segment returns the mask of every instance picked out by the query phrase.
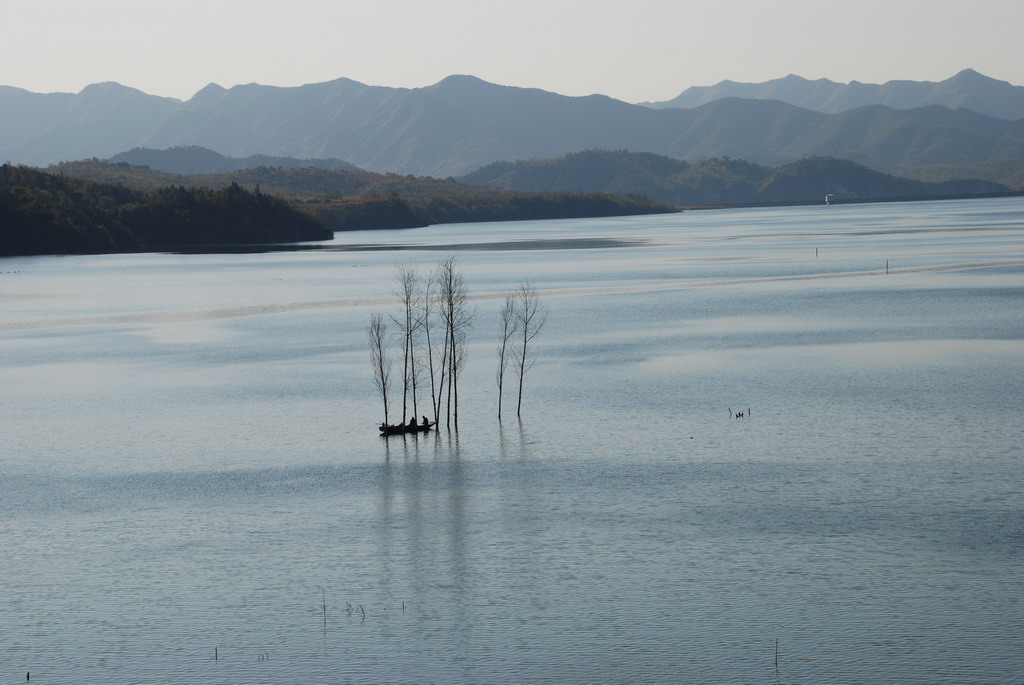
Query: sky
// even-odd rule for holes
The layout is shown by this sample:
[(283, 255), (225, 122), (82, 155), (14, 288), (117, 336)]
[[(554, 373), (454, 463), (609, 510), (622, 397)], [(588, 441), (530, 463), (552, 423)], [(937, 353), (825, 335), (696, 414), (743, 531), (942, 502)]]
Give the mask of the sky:
[(806, 78), (877, 83), (898, 79), (939, 82), (968, 67), (1016, 85), (1024, 85), (1024, 3), (1019, 0), (861, 0), (844, 3), (795, 0), (0, 0), (0, 34), (5, 55), (0, 62), (0, 84), (40, 92), (77, 92), (90, 83), (113, 81), (156, 95), (187, 99), (210, 82), (226, 87), (248, 83), (291, 87), (346, 77), (369, 85), (412, 88), (429, 86), (452, 74), (470, 74), (496, 84), (535, 88), (576, 96), (599, 93), (630, 102), (669, 100), (690, 86), (709, 86), (724, 80), (759, 82), (796, 74)]

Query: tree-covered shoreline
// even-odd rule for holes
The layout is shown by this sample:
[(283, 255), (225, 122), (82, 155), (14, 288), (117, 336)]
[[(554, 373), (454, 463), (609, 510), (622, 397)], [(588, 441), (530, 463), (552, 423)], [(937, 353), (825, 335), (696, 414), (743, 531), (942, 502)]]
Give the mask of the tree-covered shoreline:
[(123, 163), (92, 159), (53, 165), (48, 171), (62, 176), (102, 183), (115, 183), (138, 189), (157, 189), (171, 184), (220, 189), (233, 185), (270, 194), (287, 200), (300, 210), (324, 222), (331, 231), (374, 230), (422, 227), (433, 224), (528, 220), (545, 220), (665, 213), (677, 210), (638, 195), (593, 192), (533, 191), (523, 192), (477, 186), (448, 179), (309, 167), (295, 168), (265, 166), (218, 174), (178, 175)]
[(0, 167), (0, 256), (20, 256), (54, 254), (91, 254), (147, 251), (204, 245), (229, 245), (326, 240), (333, 234), (316, 218), (298, 211), (289, 203), (256, 190), (251, 191), (234, 184), (222, 189), (170, 186), (155, 190), (143, 190), (50, 174), (28, 167), (5, 164)]
[(507, 191), (500, 193), (467, 194), (404, 197), (396, 194), (385, 197), (350, 199), (297, 201), (297, 206), (319, 218), (334, 231), (377, 229), (412, 228), (444, 223), (466, 223), (568, 219), (667, 213), (678, 210), (635, 196), (616, 196), (605, 193), (575, 193), (571, 192), (525, 193)]

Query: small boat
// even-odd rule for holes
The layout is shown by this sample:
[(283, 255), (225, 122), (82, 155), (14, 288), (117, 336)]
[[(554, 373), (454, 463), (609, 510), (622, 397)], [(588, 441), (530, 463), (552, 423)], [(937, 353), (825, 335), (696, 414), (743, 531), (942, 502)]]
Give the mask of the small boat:
[(402, 424), (380, 425), (379, 429), (382, 435), (391, 435), (409, 433), (425, 432), (430, 431), (432, 427), (436, 425), (436, 421), (412, 425), (408, 424)]

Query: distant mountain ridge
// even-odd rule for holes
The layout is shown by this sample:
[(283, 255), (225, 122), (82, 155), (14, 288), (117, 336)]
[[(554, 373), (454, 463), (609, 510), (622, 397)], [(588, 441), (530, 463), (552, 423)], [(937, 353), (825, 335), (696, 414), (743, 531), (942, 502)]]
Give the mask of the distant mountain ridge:
[(109, 156), (137, 146), (157, 123), (174, 114), (182, 105), (180, 100), (155, 96), (111, 82), (88, 85), (79, 94), (59, 93), (37, 94), (22, 89), (0, 86), (0, 160), (38, 165), (67, 160)]
[(712, 86), (689, 87), (670, 101), (641, 103), (654, 108), (694, 108), (728, 97), (764, 100), (776, 100), (818, 112), (834, 114), (872, 105), (880, 105), (899, 110), (939, 105), (951, 109), (966, 109), (995, 118), (1017, 120), (1024, 118), (1024, 86), (1017, 86), (985, 76), (971, 69), (967, 69), (941, 82), (890, 81), (884, 84), (867, 84), (854, 81), (844, 84), (825, 79), (810, 80), (794, 75), (759, 83), (742, 83), (726, 80)]
[(243, 158), (258, 155), (298, 159), (337, 158), (366, 170), (443, 177), (461, 175), (496, 161), (555, 157), (591, 148), (632, 150), (691, 160), (728, 156), (774, 166), (809, 156), (841, 156), (879, 169), (937, 164), (980, 164), (1006, 159), (1024, 159), (1024, 120), (1010, 121), (938, 106), (897, 111), (879, 104), (836, 114), (824, 114), (774, 100), (724, 98), (693, 109), (654, 109), (601, 96), (569, 97), (541, 90), (494, 85), (471, 76), (451, 76), (429, 87), (411, 89), (374, 87), (346, 79), (289, 88), (249, 84), (226, 89), (212, 83), (186, 102), (156, 97), (114, 83), (91, 85), (78, 94), (35, 94), (15, 88), (0, 88), (0, 159), (38, 166), (73, 159), (109, 158), (137, 147), (156, 149), (201, 146), (226, 156)]

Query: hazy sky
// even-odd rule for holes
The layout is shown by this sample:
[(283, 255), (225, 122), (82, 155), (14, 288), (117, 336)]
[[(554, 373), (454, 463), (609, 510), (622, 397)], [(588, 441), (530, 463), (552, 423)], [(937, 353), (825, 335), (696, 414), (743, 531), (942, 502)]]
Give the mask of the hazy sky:
[(1020, 0), (860, 0), (853, 2), (789, 0), (325, 0), (0, 0), (0, 33), (5, 54), (0, 66), (0, 84), (41, 92), (77, 92), (87, 84), (113, 80), (152, 94), (186, 99), (211, 81), (227, 87), (242, 83), (293, 86), (347, 77), (375, 86), (424, 87), (452, 74), (471, 74), (498, 84), (539, 88), (568, 95), (604, 94), (631, 102), (669, 99), (691, 85), (711, 85), (721, 80), (764, 81), (793, 73), (809, 78), (879, 83), (894, 79), (939, 81), (969, 67), (997, 79), (1024, 86), (1024, 3)]

